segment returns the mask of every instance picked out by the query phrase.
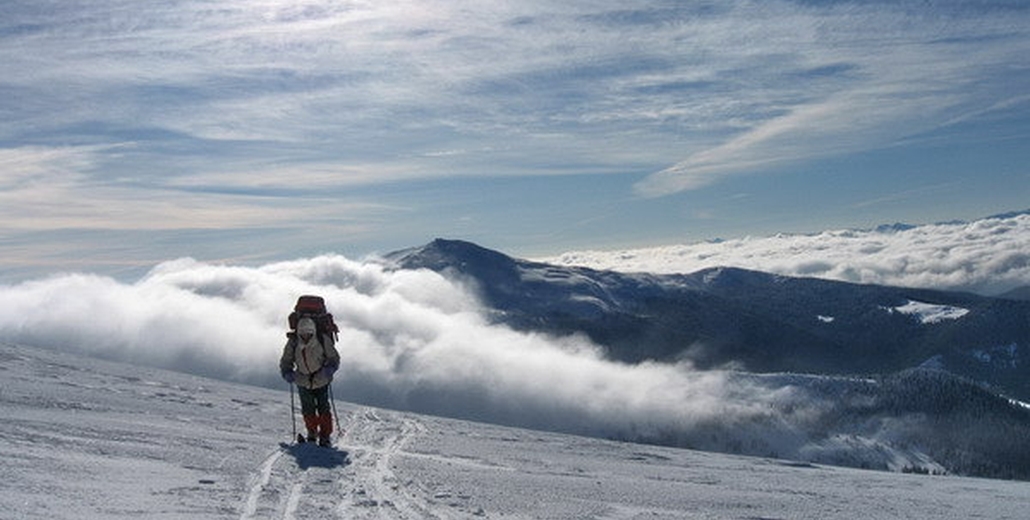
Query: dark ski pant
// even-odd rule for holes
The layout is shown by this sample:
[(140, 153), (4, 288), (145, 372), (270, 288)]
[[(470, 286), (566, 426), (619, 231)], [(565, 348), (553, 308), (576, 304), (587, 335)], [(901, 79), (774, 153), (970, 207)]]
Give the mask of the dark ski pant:
[(332, 434), (333, 424), (328, 392), (328, 385), (313, 389), (298, 386), (298, 390), (304, 422), (308, 432), (309, 436), (318, 436), (322, 438), (328, 438)]

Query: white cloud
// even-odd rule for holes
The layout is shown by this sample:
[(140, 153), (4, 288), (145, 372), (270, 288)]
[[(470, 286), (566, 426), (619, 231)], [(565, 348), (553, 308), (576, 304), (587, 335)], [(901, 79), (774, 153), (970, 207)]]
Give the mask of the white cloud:
[[(330, 197), (324, 194), (325, 188), (338, 189), (348, 185), (347, 168), (340, 166), (324, 173), (313, 167), (306, 169), (295, 167), (210, 175), (186, 175), (167, 180), (147, 181), (144, 176), (113, 176), (100, 183), (91, 178), (92, 172), (103, 169), (106, 153), (121, 153), (134, 147), (130, 144), (110, 146), (26, 147), (0, 149), (0, 204), (6, 232), (62, 229), (148, 230), (205, 229), (241, 229), (278, 226), (285, 222), (304, 222), (307, 227), (316, 227), (329, 220), (342, 221), (353, 215), (365, 215), (404, 210), (377, 203), (349, 199), (343, 196)], [(285, 191), (307, 195), (292, 201), (278, 193)]]
[(519, 332), (485, 322), (476, 299), (465, 288), (428, 271), (384, 271), (380, 264), (355, 262), (336, 255), (248, 268), (210, 265), (186, 259), (164, 263), (136, 283), (126, 284), (97, 276), (67, 275), (0, 287), (0, 340), (88, 354), (282, 388), (276, 365), (283, 345), (286, 317), (299, 294), (323, 294), (341, 329), (339, 344), (343, 362), (334, 389), (338, 398), (363, 403), (533, 427), (624, 437), (668, 438), (739, 421), (754, 421), (783, 432), (794, 431), (770, 410), (791, 398), (791, 389), (758, 388), (752, 383), (729, 383), (722, 372), (696, 372), (686, 365), (649, 363), (628, 365), (603, 360), (597, 348), (582, 337), (557, 338)]
[(16, 148), (0, 148), (0, 193), (16, 190), (23, 187), (44, 186), (56, 184), (68, 184), (85, 175), (81, 172), (95, 168), (95, 155), (103, 149), (95, 146), (62, 147), (24, 146)]
[(571, 252), (540, 260), (562, 265), (579, 265), (601, 269), (663, 273), (687, 273), (718, 266), (733, 266), (787, 275), (825, 278), (850, 282), (972, 291), (987, 294), (995, 294), (1030, 284), (1030, 213), (1003, 218), (989, 218), (967, 223), (950, 223), (920, 226), (901, 230), (837, 230), (808, 235), (782, 234), (771, 236), (628, 250)]

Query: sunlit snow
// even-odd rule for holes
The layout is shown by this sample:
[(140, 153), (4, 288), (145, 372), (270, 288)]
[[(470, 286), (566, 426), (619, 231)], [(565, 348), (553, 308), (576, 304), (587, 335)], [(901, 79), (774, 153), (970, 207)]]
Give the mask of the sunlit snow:
[(939, 305), (909, 300), (905, 305), (891, 308), (892, 311), (912, 316), (924, 324), (933, 324), (948, 320), (955, 320), (964, 316), (969, 313), (968, 309), (944, 305)]
[(336, 395), (343, 431), (334, 450), (284, 444), (291, 437), (290, 396), (286, 389), (272, 390), (0, 343), (0, 462), (0, 517), (16, 519), (319, 519), (633, 519), (849, 518), (1024, 519), (1030, 491), (1025, 482), (902, 474), (822, 466), (785, 460), (724, 455), (509, 428), (353, 405)]

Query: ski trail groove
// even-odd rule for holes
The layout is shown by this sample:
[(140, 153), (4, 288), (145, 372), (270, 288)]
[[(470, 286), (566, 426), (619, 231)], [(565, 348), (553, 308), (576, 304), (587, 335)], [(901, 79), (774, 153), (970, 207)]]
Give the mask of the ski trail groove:
[(426, 429), (418, 420), (393, 415), (383, 418), (373, 409), (365, 409), (356, 414), (347, 436), (352, 447), (353, 463), (348, 469), (348, 478), (340, 481), (343, 498), (337, 508), (337, 513), (350, 518), (363, 518), (413, 520), (441, 518), (440, 514), (425, 497), (425, 492), (413, 482), (401, 482), (392, 469), (393, 458), (402, 452), (405, 445)]
[(303, 495), (303, 491), (304, 483), (295, 483), (291, 488), (287, 501), (286, 508), (283, 515), (283, 520), (295, 520), (297, 508)]
[(270, 455), (264, 460), (258, 473), (250, 481), (248, 494), (240, 520), (248, 520), (253, 518), (257, 510), (258, 504), (260, 497), (271, 478), (272, 470), (276, 462), (284, 453), (282, 449), (278, 449)]
[[(394, 471), (394, 465), (409, 443), (427, 430), (419, 420), (400, 414), (365, 408), (353, 414), (338, 441), (340, 451), (347, 452), (348, 462), (324, 465), (306, 463), (326, 460), (320, 451), (304, 451), (309, 449), (322, 450), (313, 446), (284, 446), (266, 457), (250, 478), (239, 520), (254, 520), (258, 518), (278, 518), (283, 520), (340, 518), (394, 520), (448, 519), (454, 517), (451, 512), (440, 508), (434, 499), (418, 482), (404, 481)], [(282, 457), (288, 453), (295, 457)]]

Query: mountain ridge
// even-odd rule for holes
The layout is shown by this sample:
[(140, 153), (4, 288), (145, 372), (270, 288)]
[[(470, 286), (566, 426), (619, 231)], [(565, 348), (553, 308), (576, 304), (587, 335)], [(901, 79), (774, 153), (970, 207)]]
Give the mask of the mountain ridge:
[[(583, 333), (605, 349), (609, 358), (626, 362), (688, 360), (700, 368), (735, 366), (751, 372), (797, 372), (841, 375), (898, 372), (935, 359), (941, 369), (991, 385), (1015, 398), (1030, 402), (1030, 319), (1030, 302), (951, 291), (886, 286), (787, 276), (733, 267), (714, 267), (687, 274), (622, 273), (581, 267), (567, 267), (513, 258), (470, 242), (437, 238), (425, 246), (394, 252), (385, 257), (397, 269), (429, 269), (473, 284), (494, 320), (521, 330), (531, 330), (561, 335)], [(919, 314), (953, 309), (953, 313), (930, 317)]]
[(714, 267), (687, 274), (622, 273), (515, 259), (466, 241), (437, 239), (422, 247), (403, 250), (384, 257), (394, 269), (428, 269), (475, 288), (491, 319), (515, 329), (557, 335), (584, 334), (604, 349), (604, 356), (620, 363), (669, 363), (728, 373), (732, 385), (794, 395), (782, 405), (772, 405), (769, 417), (756, 416), (741, 424), (700, 424), (678, 433), (652, 434), (626, 440), (733, 453), (789, 458), (838, 465), (921, 473), (947, 473), (1030, 480), (1030, 406), (1013, 399), (1028, 401), (1027, 355), (1029, 303), (962, 292), (885, 286), (786, 276), (732, 267)]

